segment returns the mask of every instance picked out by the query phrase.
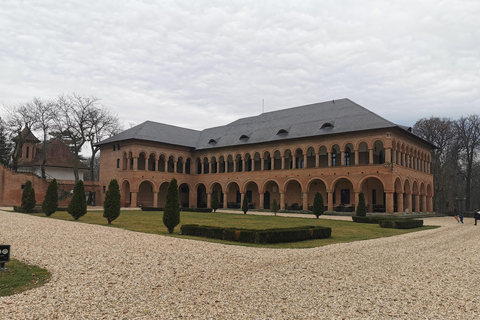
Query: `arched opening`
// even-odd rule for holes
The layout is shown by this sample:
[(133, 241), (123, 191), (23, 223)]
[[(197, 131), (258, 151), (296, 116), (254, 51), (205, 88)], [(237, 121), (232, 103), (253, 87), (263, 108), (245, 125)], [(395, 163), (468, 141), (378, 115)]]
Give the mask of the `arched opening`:
[(158, 205), (156, 205), (160, 208), (165, 208), (167, 192), (169, 182), (164, 182), (160, 185), (159, 189), (158, 198)]
[(227, 208), (237, 209), (241, 208), (241, 197), (239, 185), (235, 182), (231, 182), (227, 187), (226, 189), (227, 195)]
[(211, 169), (212, 173), (217, 173), (218, 171), (218, 164), (215, 156), (214, 155), (211, 159)]
[(148, 161), (148, 170), (151, 171), (155, 171), (156, 169), (156, 167), (155, 154), (151, 153), (153, 154), (150, 154)]
[(177, 173), (183, 173), (184, 169), (184, 161), (182, 157), (179, 157), (178, 161), (177, 162)]
[(198, 158), (197, 157), (196, 162), (197, 174), (201, 174), (202, 172), (202, 164), (200, 159)]
[(182, 183), (179, 187), (179, 201), (181, 205), (181, 207), (185, 208), (189, 208), (189, 188), (188, 184), (184, 183)]
[(141, 152), (143, 153), (140, 153), (137, 164), (138, 168), (138, 170), (145, 170), (146, 158), (145, 153)]
[(305, 165), (304, 160), (303, 150), (301, 148), (297, 148), (295, 152), (295, 159), (294, 168), (299, 169), (304, 168)]
[(285, 209), (290, 210), (302, 210), (303, 206), (303, 197), (302, 190), (301, 186), (299, 182), (295, 180), (292, 180), (288, 181), (285, 187)]
[(130, 207), (131, 205), (131, 196), (130, 185), (129, 181), (125, 180), (122, 184), (121, 193), (121, 206), (126, 207)]
[(293, 167), (293, 161), (291, 152), (288, 148), (285, 152), (284, 163), (284, 168), (287, 169), (292, 169)]
[(154, 193), (153, 184), (149, 181), (144, 181), (139, 185), (139, 189), (137, 197), (137, 205), (140, 207), (153, 207), (154, 203)]
[(204, 157), (203, 162), (203, 173), (206, 174), (210, 173), (210, 171), (208, 159), (207, 157)]
[(282, 166), (282, 159), (280, 151), (279, 152), (278, 150), (274, 152), (274, 170), (281, 170)]
[(236, 166), (236, 172), (242, 172), (243, 170), (243, 163), (242, 159), (240, 155), (237, 155), (235, 160)]
[(165, 157), (166, 156), (162, 155), (159, 157), (158, 164), (158, 171), (163, 172), (165, 172)]
[(385, 163), (385, 150), (383, 144), (383, 142), (379, 140), (378, 140), (374, 142), (373, 160), (374, 164), (381, 164)]
[(308, 200), (308, 204), (309, 210), (312, 210), (315, 195), (318, 191), (322, 196), (323, 200), (325, 209), (326, 211), (328, 209), (328, 205), (327, 203), (328, 199), (328, 195), (326, 190), (326, 186), (324, 182), (322, 180), (318, 179), (314, 179), (309, 183)]
[(228, 172), (233, 172), (234, 170), (234, 168), (235, 164), (232, 156), (230, 154), (227, 159), (227, 166)]
[(251, 156), (248, 152), (245, 156), (245, 169), (244, 171), (248, 172), (252, 171), (252, 161)]
[(280, 195), (279, 188), (278, 184), (274, 181), (270, 181), (266, 183), (264, 193), (264, 209), (270, 209), (272, 204), (275, 199), (277, 203), (280, 208)]
[[(213, 200), (213, 193), (216, 192), (217, 192), (219, 204), (219, 208), (224, 208), (223, 203), (224, 198), (221, 185), (218, 183), (214, 183), (212, 187), (212, 202)], [(209, 206), (210, 207), (212, 207), (210, 203)]]
[(220, 156), (219, 161), (219, 172), (221, 173), (225, 173), (226, 171), (226, 165), (224, 156)]
[(189, 158), (187, 158), (185, 165), (185, 172), (186, 174), (190, 174), (191, 172), (191, 159)]
[(328, 152), (326, 146), (321, 146), (319, 150), (319, 167), (328, 167)]
[(245, 195), (243, 196), (247, 197), (247, 198), (249, 205), (249, 209), (253, 209), (258, 208), (260, 202), (259, 191), (257, 184), (254, 182), (249, 182), (245, 187)]
[(206, 188), (204, 184), (199, 184), (197, 187), (197, 208), (207, 208), (207, 197)]
[(173, 156), (170, 156), (168, 160), (167, 168), (168, 172), (173, 173), (174, 173), (175, 160)]
[(127, 154), (125, 153), (123, 153), (122, 169), (123, 170), (127, 170), (128, 165), (128, 161)]
[(345, 146), (344, 155), (344, 160), (345, 166), (351, 166), (355, 164), (355, 155), (353, 145), (350, 143)]
[(262, 166), (260, 155), (257, 151), (254, 155), (253, 162), (254, 162), (253, 169), (255, 171), (260, 171), (261, 169), (261, 164)]
[(350, 180), (344, 178), (340, 178), (342, 179), (337, 180), (334, 187), (333, 200), (333, 205), (334, 211), (339, 212), (351, 212), (355, 210), (355, 201), (354, 196), (353, 185)]
[(307, 162), (306, 167), (309, 168), (314, 168), (316, 165), (316, 158), (315, 151), (313, 147), (309, 147), (307, 150)]
[(369, 163), (369, 151), (368, 146), (366, 142), (363, 142), (359, 144), (358, 154), (359, 156), (359, 165), (368, 165)]
[(364, 180), (361, 186), (361, 189), (363, 193), (365, 198), (365, 202), (367, 206), (367, 212), (386, 212), (386, 195), (384, 191), (384, 187), (382, 181), (375, 177), (371, 177)]
[(270, 155), (270, 151), (269, 153), (268, 151), (264, 153), (264, 170), (272, 170), (272, 160)]

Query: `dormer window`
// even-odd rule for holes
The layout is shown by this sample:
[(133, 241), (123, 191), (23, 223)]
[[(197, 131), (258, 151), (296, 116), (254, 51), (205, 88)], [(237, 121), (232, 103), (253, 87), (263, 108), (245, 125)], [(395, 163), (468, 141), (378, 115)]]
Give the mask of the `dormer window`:
[(209, 144), (215, 144), (218, 142), (214, 139), (210, 139), (208, 143)]
[(277, 135), (283, 135), (281, 134), (285, 135), (288, 134), (288, 131), (285, 129), (280, 129), (277, 133)]
[(244, 134), (239, 138), (239, 140), (244, 141), (248, 140), (249, 138), (250, 137)]
[(332, 123), (328, 122), (327, 122), (323, 124), (320, 129), (331, 128), (333, 128), (334, 127)]

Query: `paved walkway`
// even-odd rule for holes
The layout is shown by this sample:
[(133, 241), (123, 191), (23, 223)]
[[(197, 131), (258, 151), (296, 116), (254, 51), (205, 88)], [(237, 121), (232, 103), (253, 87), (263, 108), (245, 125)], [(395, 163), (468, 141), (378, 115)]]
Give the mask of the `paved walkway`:
[(13, 258), (46, 268), (52, 272), (52, 279), (44, 286), (13, 296), (0, 298), (0, 319), (476, 319), (480, 318), (479, 254), (480, 228), (473, 225), (473, 219), (465, 219), (465, 225), (458, 224), (450, 217), (425, 219), (426, 224), (443, 226), (436, 229), (379, 239), (307, 249), (273, 249), (244, 247), (181, 239), (129, 231), (115, 228), (58, 220), (0, 211), (0, 242), (12, 245)]

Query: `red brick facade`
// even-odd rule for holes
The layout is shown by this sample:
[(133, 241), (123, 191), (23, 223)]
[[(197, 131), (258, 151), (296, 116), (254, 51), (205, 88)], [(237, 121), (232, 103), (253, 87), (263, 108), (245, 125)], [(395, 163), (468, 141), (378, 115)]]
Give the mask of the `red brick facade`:
[(174, 177), (178, 180), (180, 200), (183, 206), (194, 207), (210, 206), (212, 192), (217, 189), (223, 207), (238, 207), (246, 195), (254, 208), (269, 209), (275, 198), (282, 209), (306, 209), (313, 204), (314, 194), (318, 191), (323, 195), (325, 204), (329, 211), (346, 211), (355, 209), (360, 191), (364, 193), (369, 211), (394, 212), (433, 212), (433, 176), (430, 172), (430, 153), (431, 145), (400, 130), (389, 128), (277, 141), (203, 150), (143, 140), (127, 140), (101, 144), (100, 173), (101, 195), (103, 204), (104, 193), (111, 179), (117, 179), (121, 188), (122, 206), (164, 207), (168, 182)]

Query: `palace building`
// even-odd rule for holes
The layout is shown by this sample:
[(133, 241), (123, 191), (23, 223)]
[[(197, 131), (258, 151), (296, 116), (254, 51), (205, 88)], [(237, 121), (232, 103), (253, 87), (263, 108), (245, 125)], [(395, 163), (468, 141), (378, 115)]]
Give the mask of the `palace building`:
[(238, 120), (226, 125), (198, 131), (165, 124), (147, 121), (99, 143), (100, 151), (100, 181), (102, 202), (107, 188), (111, 179), (117, 179), (120, 186), (122, 206), (131, 207), (164, 207), (168, 183), (174, 178), (178, 181), (180, 202), (183, 207), (210, 207), (212, 194), (216, 190), (223, 208), (240, 208), (243, 199), (247, 196), (251, 209), (269, 209), (275, 198), (282, 210), (308, 210), (313, 204), (314, 196), (317, 191), (321, 193), (328, 211), (355, 211), (359, 194), (363, 191), (369, 212), (433, 212), (433, 176), (430, 172), (431, 151), (435, 146), (413, 134), (410, 128), (394, 124), (348, 99), (342, 99), (270, 112)]

